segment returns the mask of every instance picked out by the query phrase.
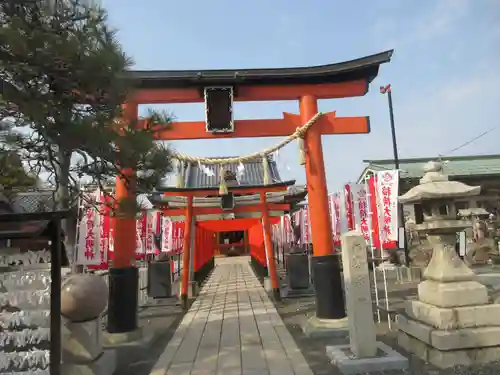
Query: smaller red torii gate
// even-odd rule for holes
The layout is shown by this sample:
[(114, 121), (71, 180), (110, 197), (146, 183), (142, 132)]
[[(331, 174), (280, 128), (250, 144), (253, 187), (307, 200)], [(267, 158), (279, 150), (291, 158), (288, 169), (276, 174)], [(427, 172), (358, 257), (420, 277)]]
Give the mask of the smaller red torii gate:
[[(184, 250), (180, 297), (184, 308), (188, 308), (188, 302), (190, 287), (196, 281), (198, 272), (205, 274), (213, 259), (216, 245), (214, 239), (209, 233), (248, 230), (251, 256), (257, 260), (268, 270), (274, 298), (279, 300), (280, 296), (279, 284), (271, 237), (271, 225), (279, 222), (279, 218), (270, 214), (283, 214), (291, 209), (291, 205), (287, 203), (267, 203), (267, 193), (276, 192), (286, 192), (289, 186), (294, 184), (294, 180), (286, 182), (270, 185), (248, 187), (237, 186), (230, 189), (240, 195), (259, 195), (259, 202), (252, 204), (238, 205), (228, 210), (216, 207), (199, 207), (194, 204), (194, 197), (218, 196), (219, 191), (214, 189), (178, 188), (166, 188), (163, 192), (164, 196), (184, 197), (187, 201), (184, 208), (169, 208), (168, 203), (152, 199), (152, 203), (160, 209), (166, 215), (172, 217), (183, 217), (185, 224), (183, 247)], [(225, 215), (231, 214), (260, 213), (260, 217), (210, 220), (196, 222), (196, 217), (200, 215)]]

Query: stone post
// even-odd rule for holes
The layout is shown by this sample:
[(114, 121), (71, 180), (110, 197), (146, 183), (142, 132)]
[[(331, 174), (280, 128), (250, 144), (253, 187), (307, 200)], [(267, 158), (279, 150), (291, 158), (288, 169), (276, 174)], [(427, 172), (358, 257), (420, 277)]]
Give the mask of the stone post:
[(355, 231), (351, 231), (342, 236), (342, 256), (344, 276), (344, 286), (346, 297), (346, 307), (347, 307), (350, 348), (352, 352), (357, 358), (374, 357), (377, 351), (376, 336), (370, 285), (366, 247), (366, 242), (361, 234)]
[(408, 360), (388, 346), (376, 340), (376, 328), (374, 319), (366, 245), (363, 235), (356, 231), (350, 231), (342, 236), (342, 256), (349, 336), (350, 345), (326, 346), (327, 355), (343, 374), (357, 374), (388, 371), (393, 370), (400, 370), (408, 368)]
[(61, 297), (61, 312), (63, 316), (62, 343), (62, 373), (66, 375), (72, 375), (88, 373), (98, 375), (111, 375), (116, 367), (116, 353), (111, 350), (104, 351), (103, 346), (101, 315), (106, 307), (108, 296), (108, 288), (102, 277), (95, 275), (81, 274), (72, 276), (63, 283)]

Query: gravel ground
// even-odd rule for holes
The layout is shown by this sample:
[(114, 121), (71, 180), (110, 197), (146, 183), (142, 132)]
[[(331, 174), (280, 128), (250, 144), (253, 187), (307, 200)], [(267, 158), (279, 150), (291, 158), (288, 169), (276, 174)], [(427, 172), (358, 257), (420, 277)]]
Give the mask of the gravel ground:
[[(348, 337), (337, 339), (311, 339), (305, 336), (301, 328), (310, 316), (314, 316), (315, 310), (314, 297), (302, 297), (304, 298), (286, 299), (276, 305), (278, 311), (309, 364), (315, 375), (340, 375), (341, 373), (337, 367), (330, 363), (325, 351), (326, 345), (335, 345), (348, 344)], [(458, 367), (445, 370), (441, 370), (424, 362), (408, 353), (398, 346), (394, 331), (388, 330), (387, 316), (382, 316), (382, 322), (377, 325), (377, 339), (387, 344), (409, 359), (410, 370), (404, 371), (371, 372), (366, 375), (400, 375), (404, 374), (419, 375), (493, 375), (500, 375), (500, 363), (493, 363), (475, 368)], [(404, 299), (410, 297), (416, 297), (416, 282), (411, 283), (397, 284), (392, 281), (388, 292), (391, 303), (391, 307), (397, 310), (401, 309)]]
[(148, 375), (170, 340), (182, 319), (184, 314), (176, 298), (172, 298), (159, 301), (158, 305), (142, 308), (139, 312), (139, 325), (145, 328), (145, 332), (154, 333), (154, 339), (147, 343), (131, 345), (120, 345), (117, 349), (117, 367), (113, 375)]

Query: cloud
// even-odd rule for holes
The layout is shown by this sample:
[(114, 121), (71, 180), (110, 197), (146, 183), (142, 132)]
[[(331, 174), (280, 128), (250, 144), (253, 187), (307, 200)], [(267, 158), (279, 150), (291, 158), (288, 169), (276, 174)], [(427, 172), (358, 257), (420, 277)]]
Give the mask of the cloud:
[(468, 13), (471, 2), (471, 0), (441, 0), (432, 2), (433, 6), (425, 11), (420, 14), (417, 12), (408, 12), (408, 17), (401, 17), (404, 7), (400, 8), (400, 12), (395, 12), (392, 17), (387, 17), (379, 18), (375, 23), (373, 27), (373, 31), (376, 38), (382, 41), (384, 45), (389, 44), (394, 48), (398, 49), (417, 44), (425, 44), (439, 38), (451, 35), (456, 28), (460, 26), (460, 22)]
[(424, 42), (432, 40), (434, 38), (450, 34), (456, 26), (458, 26), (460, 21), (467, 13), (470, 4), (470, 0), (442, 0), (437, 2), (437, 4), (433, 10), (425, 17), (417, 21), (415, 29), (413, 32), (413, 38), (417, 41), (422, 41)]
[[(452, 81), (441, 86), (436, 86), (432, 91), (423, 93), (403, 103), (397, 110), (401, 125), (398, 129), (398, 135), (402, 156), (430, 156), (447, 152), (473, 138), (492, 127), (496, 126), (500, 129), (500, 124), (495, 123), (500, 116), (500, 109), (495, 105), (497, 86), (500, 81), (500, 73), (493, 71), (477, 71), (473, 75)], [(458, 151), (454, 154), (495, 152), (495, 137), (485, 137)]]

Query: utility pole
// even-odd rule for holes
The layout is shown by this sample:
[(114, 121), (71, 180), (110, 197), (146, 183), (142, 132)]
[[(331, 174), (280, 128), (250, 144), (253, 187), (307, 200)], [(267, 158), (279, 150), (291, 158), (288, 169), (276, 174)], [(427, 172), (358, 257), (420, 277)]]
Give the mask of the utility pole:
[[(387, 94), (388, 100), (389, 111), (391, 131), (393, 152), (394, 165), (396, 170), (400, 170), (397, 141), (396, 134), (394, 118), (392, 96), (392, 88), (390, 84), (380, 87), (380, 94)], [(405, 265), (409, 268), (409, 252), (407, 242), (406, 234), (406, 230), (404, 230), (403, 233), (404, 238), (403, 239), (405, 258)], [(398, 227), (402, 227), (405, 228), (404, 212), (403, 205), (398, 203), (398, 214), (399, 218)], [(399, 177), (398, 185), (399, 189), (398, 196), (401, 192), (401, 178)]]

